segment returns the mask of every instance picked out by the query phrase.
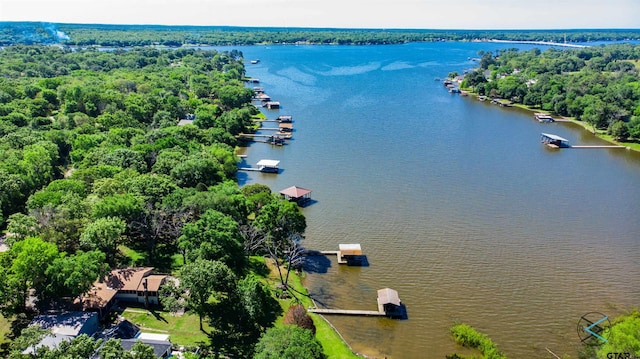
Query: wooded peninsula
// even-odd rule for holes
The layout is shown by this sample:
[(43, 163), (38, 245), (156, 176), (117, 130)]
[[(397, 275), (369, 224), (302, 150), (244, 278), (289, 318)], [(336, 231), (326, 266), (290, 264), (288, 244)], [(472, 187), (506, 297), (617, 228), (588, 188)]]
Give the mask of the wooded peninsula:
[(637, 66), (640, 62), (640, 45), (615, 44), (575, 49), (557, 49), (521, 51), (514, 49), (501, 50), (494, 54), (490, 52), (480, 52), (479, 68), (465, 75), (462, 87), (470, 88), (479, 95), (504, 99), (535, 109), (543, 110), (556, 115), (570, 117), (582, 122), (592, 131), (606, 138), (640, 149), (637, 145), (640, 140), (640, 77)]

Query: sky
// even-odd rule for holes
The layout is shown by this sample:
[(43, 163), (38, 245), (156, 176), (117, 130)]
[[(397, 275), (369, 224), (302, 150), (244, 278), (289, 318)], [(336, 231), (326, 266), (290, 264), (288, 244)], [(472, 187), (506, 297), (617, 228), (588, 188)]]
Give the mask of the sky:
[(549, 29), (640, 28), (640, 0), (0, 0), (0, 21), (36, 21), (66, 23), (137, 24), (240, 26), (271, 27), (362, 28), (454, 29)]

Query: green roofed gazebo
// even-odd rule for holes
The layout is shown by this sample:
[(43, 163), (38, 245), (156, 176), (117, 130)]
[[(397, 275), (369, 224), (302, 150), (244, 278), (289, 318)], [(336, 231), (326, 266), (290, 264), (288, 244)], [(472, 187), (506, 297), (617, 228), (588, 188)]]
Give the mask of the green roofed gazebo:
[(311, 198), (310, 196), (311, 190), (296, 186), (291, 186), (291, 187), (284, 189), (279, 192), (282, 195), (288, 200), (300, 204), (310, 200)]

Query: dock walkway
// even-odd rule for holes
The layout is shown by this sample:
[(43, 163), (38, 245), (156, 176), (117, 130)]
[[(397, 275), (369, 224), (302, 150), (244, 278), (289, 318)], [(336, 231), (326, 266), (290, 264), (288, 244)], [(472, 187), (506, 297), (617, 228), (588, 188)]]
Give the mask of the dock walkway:
[(366, 310), (355, 310), (333, 309), (308, 309), (308, 311), (312, 313), (323, 314), (347, 315), (364, 316), (386, 316), (385, 312)]
[(628, 147), (617, 145), (588, 145), (578, 146), (572, 145), (574, 146), (570, 146), (570, 148), (585, 149), (599, 149), (614, 148), (618, 148), (623, 149), (621, 148), (626, 148)]
[(346, 264), (349, 262), (342, 258), (340, 251), (320, 251), (320, 254), (325, 255), (335, 255), (337, 256), (338, 264)]

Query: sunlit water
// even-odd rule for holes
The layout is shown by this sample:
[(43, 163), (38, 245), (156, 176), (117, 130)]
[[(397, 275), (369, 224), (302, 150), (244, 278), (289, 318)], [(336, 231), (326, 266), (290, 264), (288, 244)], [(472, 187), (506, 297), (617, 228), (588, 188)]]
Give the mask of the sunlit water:
[[(270, 46), (241, 47), (247, 61), (247, 75), (259, 78), (267, 94), (283, 105), (279, 111), (264, 111), (271, 120), (282, 114), (294, 116), (294, 139), (282, 148), (256, 142), (246, 150), (248, 166), (262, 159), (278, 159), (283, 170), (279, 175), (240, 172), (239, 184), (264, 183), (276, 191), (295, 185), (311, 189), (315, 203), (304, 209), (308, 224), (304, 246), (318, 250), (337, 250), (339, 243), (360, 243), (370, 263), (369, 267), (339, 267), (334, 257), (325, 259), (317, 271), (307, 274), (306, 283), (315, 299), (330, 308), (376, 310), (376, 290), (387, 287), (395, 288), (407, 307), (409, 319), (403, 321), (366, 317), (327, 317), (356, 351), (373, 357), (404, 358), (441, 358), (458, 350), (447, 331), (454, 322), (464, 322), (489, 335), (510, 358), (547, 358), (546, 347), (557, 353), (575, 356), (579, 343), (577, 323), (581, 315), (594, 310), (613, 316), (640, 304), (640, 156), (627, 150), (583, 149), (549, 150), (539, 143), (539, 132), (555, 133), (575, 144), (601, 144), (585, 131), (567, 124), (538, 124), (529, 112), (499, 107), (448, 93), (435, 79), (473, 67), (478, 50), (496, 50), (501, 45), (481, 43), (428, 43), (380, 46)], [(249, 59), (261, 59), (260, 64), (250, 65)]]

